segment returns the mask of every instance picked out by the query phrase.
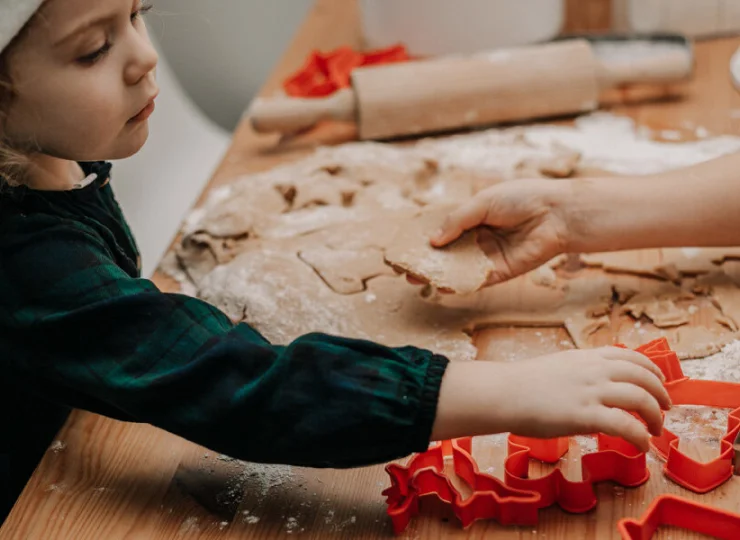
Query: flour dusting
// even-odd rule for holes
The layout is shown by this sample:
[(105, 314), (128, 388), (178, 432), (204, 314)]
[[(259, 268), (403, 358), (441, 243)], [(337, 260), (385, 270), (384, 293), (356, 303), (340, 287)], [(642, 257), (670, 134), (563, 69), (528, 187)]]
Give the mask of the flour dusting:
[[(702, 406), (675, 406), (666, 414), (664, 427), (680, 437), (682, 444), (689, 444), (695, 441), (700, 441), (703, 446), (714, 449), (718, 449), (720, 439), (726, 434), (729, 410)], [(681, 365), (684, 374), (694, 379), (712, 380), (732, 382), (740, 382), (740, 341), (734, 341), (725, 346), (719, 353), (702, 359), (682, 361)]]
[(727, 345), (718, 353), (702, 359), (681, 361), (681, 366), (684, 374), (692, 378), (697, 379), (714, 380), (740, 383), (740, 340), (731, 342)]
[(53, 442), (49, 448), (52, 452), (57, 453), (59, 453), (65, 450), (67, 446), (65, 442), (58, 440), (57, 440)]

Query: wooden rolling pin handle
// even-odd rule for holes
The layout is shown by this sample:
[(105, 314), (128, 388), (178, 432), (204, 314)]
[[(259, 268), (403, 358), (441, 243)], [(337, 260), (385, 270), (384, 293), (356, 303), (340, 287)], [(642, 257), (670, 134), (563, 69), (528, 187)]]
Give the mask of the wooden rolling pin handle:
[(347, 88), (336, 92), (332, 96), (325, 98), (300, 98), (282, 97), (260, 98), (255, 99), (251, 106), (248, 114), (252, 126), (255, 131), (262, 133), (277, 132), (285, 134), (295, 133), (311, 128), (319, 122), (325, 120), (355, 121), (357, 116), (357, 106), (355, 94), (352, 89)]
[(618, 62), (600, 61), (597, 66), (597, 75), (599, 86), (603, 89), (636, 84), (670, 84), (684, 81), (690, 78), (693, 72), (694, 64), (693, 52), (678, 48), (674, 51), (668, 50), (661, 54), (657, 54), (643, 58), (636, 57), (627, 62)]

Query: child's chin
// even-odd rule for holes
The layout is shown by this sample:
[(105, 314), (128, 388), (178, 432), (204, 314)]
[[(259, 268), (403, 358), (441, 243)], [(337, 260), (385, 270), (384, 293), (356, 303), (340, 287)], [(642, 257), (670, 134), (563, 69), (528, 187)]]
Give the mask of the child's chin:
[(148, 122), (144, 122), (138, 129), (128, 135), (125, 141), (122, 141), (120, 145), (109, 159), (113, 160), (124, 159), (131, 157), (140, 151), (148, 140), (149, 132)]

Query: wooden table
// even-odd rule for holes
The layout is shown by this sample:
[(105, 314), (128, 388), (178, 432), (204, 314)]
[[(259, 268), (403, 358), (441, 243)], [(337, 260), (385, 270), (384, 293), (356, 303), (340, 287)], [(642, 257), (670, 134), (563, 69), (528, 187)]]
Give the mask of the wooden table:
[[(72, 415), (43, 460), (0, 533), (0, 539), (89, 540), (186, 538), (191, 539), (281, 538), (299, 535), (311, 538), (392, 538), (381, 493), (388, 481), (381, 467), (342, 472), (254, 466), (237, 463), (153, 427), (120, 423), (88, 413), (77, 412)], [(480, 538), (495, 534), (497, 538), (614, 538), (617, 518), (640, 514), (651, 499), (662, 491), (693, 496), (664, 479), (656, 462), (651, 463), (653, 478), (642, 488), (626, 491), (606, 483), (598, 487), (600, 503), (596, 512), (572, 517), (554, 508), (541, 512), (541, 523), (536, 529), (503, 529), (494, 523), (480, 523), (466, 531), (432, 504), (425, 505), (424, 516), (414, 522), (403, 538)], [(690, 138), (699, 125), (713, 134), (740, 133), (740, 97), (729, 85), (728, 62), (740, 39), (728, 39), (697, 44), (697, 78), (683, 89), (689, 96), (684, 100), (614, 108), (614, 112), (628, 115), (650, 128), (679, 130)], [(235, 133), (233, 144), (205, 192), (242, 174), (263, 170), (308, 153), (315, 144), (342, 141), (353, 135), (348, 126), (332, 126), (277, 147), (275, 137), (256, 136), (244, 121)], [(348, 0), (319, 0), (265, 87), (265, 94), (275, 90), (284, 76), (299, 66), (310, 50), (331, 48), (340, 44), (359, 45), (359, 26), (355, 2)], [(557, 329), (495, 329), (477, 335), (477, 346), (495, 360), (550, 352), (559, 348), (565, 336)], [(569, 2), (569, 30), (599, 29), (608, 23), (608, 1)], [(501, 474), (502, 437), (492, 437), (479, 444), (478, 457), (482, 468)], [(734, 479), (702, 500), (729, 509), (740, 511), (740, 481)], [(159, 273), (154, 280), (164, 290), (174, 290), (175, 284)], [(564, 462), (568, 474), (576, 474), (577, 459)], [(689, 537), (674, 532), (672, 539)]]

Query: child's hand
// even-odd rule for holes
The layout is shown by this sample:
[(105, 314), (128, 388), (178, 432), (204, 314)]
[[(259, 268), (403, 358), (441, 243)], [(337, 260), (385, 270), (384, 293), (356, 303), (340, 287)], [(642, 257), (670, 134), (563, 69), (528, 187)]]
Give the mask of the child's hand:
[[(443, 381), (433, 437), (437, 440), (462, 436), (502, 432), (511, 432), (519, 435), (544, 438), (601, 432), (624, 438), (645, 452), (649, 447), (650, 434), (659, 435), (662, 429), (661, 409), (671, 408), (670, 399), (663, 385), (663, 377), (660, 371), (649, 359), (633, 351), (611, 347), (601, 349), (565, 351), (526, 361), (508, 363), (492, 362), (457, 362), (450, 365)], [(626, 411), (636, 413), (646, 425)]]
[[(509, 394), (512, 424), (509, 430), (519, 435), (546, 438), (575, 434), (590, 434), (599, 432), (621, 437), (645, 451), (649, 446), (649, 434), (661, 435), (663, 421), (661, 410), (671, 408), (670, 398), (663, 385), (664, 378), (661, 372), (649, 359), (633, 351), (610, 347), (591, 350), (566, 351), (527, 361), (507, 364), (512, 390)], [(631, 415), (625, 411), (636, 413), (648, 427)]]
[(479, 193), (452, 213), (431, 240), (433, 246), (442, 247), (457, 239), (463, 232), (481, 226), (491, 227), (491, 236), (481, 244), (496, 266), (496, 271), (487, 285), (491, 285), (505, 281), (534, 269), (565, 251), (569, 232), (564, 215), (555, 200), (568, 200), (561, 196), (569, 191), (568, 180), (515, 180), (498, 184)]

